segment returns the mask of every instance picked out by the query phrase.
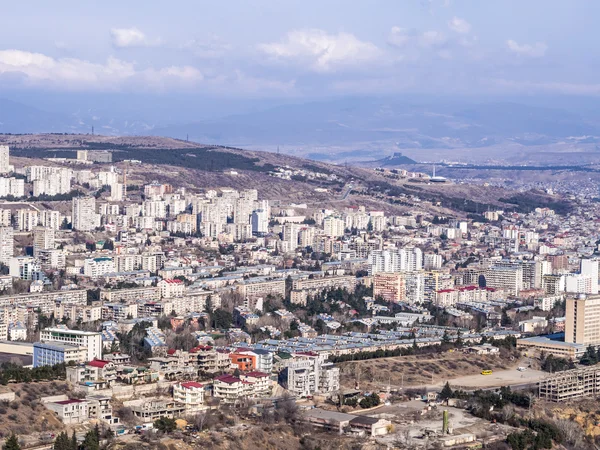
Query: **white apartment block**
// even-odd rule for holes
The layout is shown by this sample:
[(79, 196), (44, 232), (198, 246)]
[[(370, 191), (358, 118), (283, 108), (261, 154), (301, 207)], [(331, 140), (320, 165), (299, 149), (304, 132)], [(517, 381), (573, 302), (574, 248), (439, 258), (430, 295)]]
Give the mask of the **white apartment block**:
[(36, 226), (33, 230), (33, 256), (38, 258), (40, 250), (49, 250), (54, 249), (55, 245), (55, 230), (51, 228)]
[(61, 216), (59, 211), (51, 210), (40, 211), (40, 216), (39, 223), (43, 226), (48, 228), (52, 228), (54, 230), (59, 230), (62, 224)]
[(423, 254), (420, 248), (412, 247), (406, 247), (408, 248), (385, 250), (374, 250), (369, 255), (369, 274), (372, 275), (377, 273), (386, 272), (413, 271), (417, 271), (423, 269)]
[(23, 179), (0, 177), (0, 197), (12, 196), (19, 198), (25, 195), (24, 183)]
[(101, 257), (97, 258), (87, 258), (84, 262), (84, 276), (89, 277), (95, 279), (105, 274), (115, 272), (115, 268), (114, 263), (112, 258), (108, 257)]
[(12, 258), (14, 254), (14, 231), (12, 227), (4, 226), (0, 228), (0, 263), (7, 265)]
[(16, 216), (16, 229), (19, 231), (26, 231), (31, 232), (39, 223), (39, 212), (35, 210), (31, 209), (18, 209)]
[(345, 229), (345, 222), (342, 218), (333, 216), (327, 216), (323, 221), (324, 232), (326, 236), (331, 237), (340, 237), (344, 235)]
[(79, 198), (73, 198), (72, 205), (72, 226), (73, 230), (84, 231), (91, 231), (100, 226), (100, 216), (96, 212), (96, 205), (95, 198), (91, 197), (81, 197)]
[(161, 292), (161, 297), (164, 298), (182, 297), (184, 293), (185, 287), (184, 283), (178, 279), (164, 279), (159, 282), (158, 286)]
[(53, 327), (41, 330), (40, 335), (40, 341), (49, 343), (54, 342), (58, 342), (87, 349), (86, 356), (86, 361), (91, 361), (95, 359), (101, 359), (102, 355), (102, 340), (101, 333), (76, 330), (71, 330), (64, 328)]
[(12, 172), (13, 168), (14, 167), (10, 166), (9, 159), (10, 152), (9, 151), (9, 147), (5, 145), (1, 145), (3, 146), (0, 146), (0, 173), (2, 174), (6, 174)]

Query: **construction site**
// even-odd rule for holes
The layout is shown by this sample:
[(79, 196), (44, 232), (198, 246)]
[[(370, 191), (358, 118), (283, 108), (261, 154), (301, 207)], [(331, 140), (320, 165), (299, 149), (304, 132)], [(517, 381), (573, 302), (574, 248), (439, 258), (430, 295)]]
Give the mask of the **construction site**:
[(558, 373), (543, 379), (539, 381), (539, 386), (538, 390), (540, 398), (554, 402), (561, 402), (573, 399), (594, 397), (600, 393), (600, 365), (587, 368), (579, 369), (575, 369)]

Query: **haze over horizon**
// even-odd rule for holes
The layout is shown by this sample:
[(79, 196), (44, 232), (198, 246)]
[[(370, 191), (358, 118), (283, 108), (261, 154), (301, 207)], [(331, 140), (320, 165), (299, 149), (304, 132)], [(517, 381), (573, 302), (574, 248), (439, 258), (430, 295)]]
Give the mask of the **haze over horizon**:
[[(407, 139), (420, 147), (434, 124), (431, 118), (447, 115), (450, 131), (439, 137), (458, 138), (464, 147), (483, 137), (456, 131), (476, 128), (490, 132), (486, 123), (505, 120), (506, 105), (494, 110), (486, 105), (510, 102), (540, 108), (527, 110), (543, 121), (555, 118), (558, 109), (578, 116), (568, 123), (584, 122), (593, 136), (599, 113), (595, 100), (600, 91), (595, 69), (600, 55), (592, 44), (598, 32), (592, 22), (600, 11), (600, 5), (590, 2), (570, 4), (554, 1), (469, 2), (456, 0), (429, 0), (357, 2), (274, 1), (203, 3), (183, 0), (169, 6), (161, 3), (107, 1), (100, 7), (73, 1), (62, 2), (60, 7), (37, 0), (25, 3), (12, 2), (4, 7), (5, 24), (0, 31), (0, 99), (18, 102), (19, 106), (0, 100), (0, 132), (73, 131), (95, 130), (109, 134), (136, 134), (149, 133), (250, 146), (283, 143), (334, 145), (340, 131), (321, 133), (332, 125), (355, 129), (368, 121), (369, 129), (341, 138), (345, 143), (381, 141), (375, 130), (402, 130), (404, 136), (388, 136), (392, 141)], [(520, 139), (524, 134), (546, 135), (551, 128), (529, 130), (526, 126), (509, 134), (504, 127), (491, 131), (503, 139)], [(274, 115), (278, 117), (283, 131), (269, 140), (262, 137)], [(581, 127), (564, 127), (560, 139), (581, 134)], [(294, 128), (298, 120), (318, 115), (322, 120)], [(403, 124), (403, 117), (420, 114), (420, 123)], [(212, 124), (188, 125), (227, 118)], [(405, 136), (407, 129), (417, 130), (416, 135)], [(308, 142), (303, 136), (320, 134)], [(417, 108), (397, 108), (409, 104)]]

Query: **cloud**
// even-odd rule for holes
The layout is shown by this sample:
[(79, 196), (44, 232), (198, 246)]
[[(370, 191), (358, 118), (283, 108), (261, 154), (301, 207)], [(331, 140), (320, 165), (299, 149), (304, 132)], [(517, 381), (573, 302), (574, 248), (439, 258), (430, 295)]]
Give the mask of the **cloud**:
[(387, 41), (389, 45), (398, 48), (405, 48), (411, 46), (425, 48), (434, 48), (444, 46), (448, 41), (447, 36), (442, 32), (433, 30), (422, 32), (412, 29), (408, 29), (395, 26), (391, 30)]
[(162, 41), (158, 39), (151, 40), (140, 30), (134, 27), (130, 28), (113, 28), (110, 32), (113, 46), (119, 48), (142, 47), (146, 47), (159, 45)]
[(457, 17), (453, 17), (448, 23), (448, 27), (453, 31), (460, 34), (467, 34), (471, 31), (471, 27), (470, 23), (463, 19)]
[(294, 79), (288, 81), (257, 76), (248, 74), (238, 69), (217, 72), (209, 67), (202, 69), (188, 65), (173, 65), (162, 67), (149, 67), (141, 68), (134, 62), (125, 61), (111, 56), (104, 62), (98, 63), (76, 58), (55, 58), (43, 54), (17, 50), (2, 50), (0, 54), (0, 79), (4, 85), (10, 85), (18, 87), (37, 87), (69, 91), (143, 91), (149, 89), (161, 91), (172, 91), (183, 90), (190, 91), (199, 90), (228, 95), (295, 95), (296, 83)]
[(229, 43), (222, 41), (217, 35), (211, 35), (208, 39), (204, 40), (194, 39), (188, 41), (181, 46), (182, 49), (189, 50), (194, 55), (199, 58), (204, 58), (208, 59), (221, 57), (232, 49), (232, 47)]
[(352, 34), (343, 32), (336, 34), (330, 34), (320, 29), (303, 29), (289, 32), (280, 42), (262, 44), (258, 45), (258, 49), (274, 60), (280, 60), (302, 64), (308, 64), (311, 69), (320, 72), (332, 71), (342, 66), (354, 66), (379, 59), (384, 54), (377, 46), (369, 42), (361, 41)]
[(167, 82), (172, 82), (177, 84), (202, 82), (203, 77), (201, 72), (196, 68), (188, 66), (174, 66), (157, 69), (136, 69), (134, 63), (121, 60), (111, 56), (102, 64), (76, 58), (55, 58), (39, 53), (35, 53), (17, 50), (5, 50), (0, 52), (0, 75), (18, 75), (25, 84), (49, 86), (70, 90), (85, 89), (116, 89), (127, 83), (141, 83), (145, 85), (161, 85)]
[(524, 44), (520, 45), (516, 41), (512, 40), (507, 40), (506, 44), (509, 50), (514, 53), (520, 56), (533, 57), (540, 57), (544, 56), (547, 50), (547, 46), (545, 43), (539, 42), (532, 45), (528, 44)]

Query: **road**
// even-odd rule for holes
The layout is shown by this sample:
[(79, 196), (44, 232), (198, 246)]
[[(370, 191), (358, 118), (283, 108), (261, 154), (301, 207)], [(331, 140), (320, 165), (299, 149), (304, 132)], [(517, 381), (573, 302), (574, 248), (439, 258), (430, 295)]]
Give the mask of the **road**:
[(353, 188), (353, 185), (351, 184), (347, 184), (349, 185), (346, 185), (341, 197), (341, 200), (346, 200)]

